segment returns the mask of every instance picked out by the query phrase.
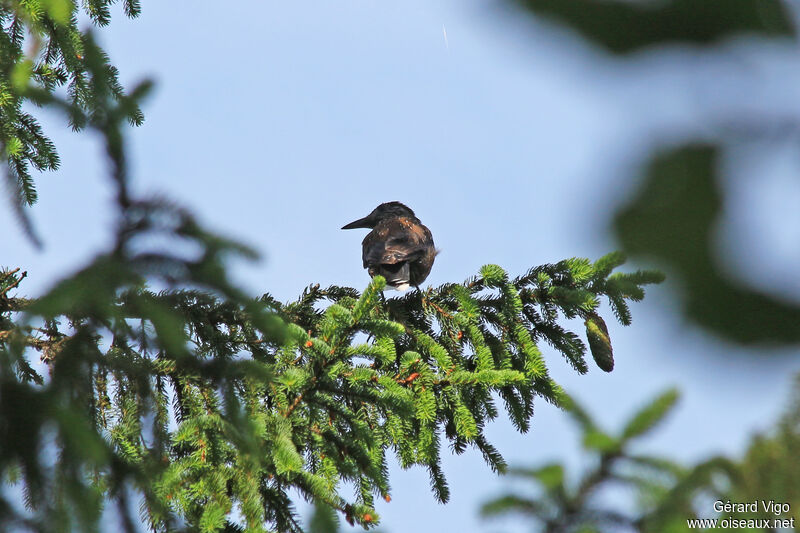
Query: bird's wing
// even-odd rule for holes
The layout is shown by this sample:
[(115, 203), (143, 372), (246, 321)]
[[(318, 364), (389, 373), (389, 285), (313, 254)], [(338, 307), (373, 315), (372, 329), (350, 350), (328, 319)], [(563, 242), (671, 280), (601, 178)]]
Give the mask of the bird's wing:
[(430, 238), (429, 232), (424, 227), (404, 217), (398, 217), (381, 222), (375, 228), (363, 241), (363, 262), (365, 268), (375, 265), (391, 265), (403, 262), (411, 262), (423, 256)]

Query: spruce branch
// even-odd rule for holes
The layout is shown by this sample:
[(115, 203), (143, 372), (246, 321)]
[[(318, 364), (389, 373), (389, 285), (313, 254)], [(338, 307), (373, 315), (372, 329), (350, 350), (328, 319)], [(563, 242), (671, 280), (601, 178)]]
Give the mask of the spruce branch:
[[(90, 33), (79, 29), (79, 14), (88, 14), (97, 27), (109, 24), (109, 7), (115, 0), (94, 0), (82, 3), (66, 0), (54, 0), (46, 2), (0, 2), (0, 126), (0, 148), (11, 205), (24, 231), (34, 244), (41, 245), (25, 209), (36, 202), (38, 196), (31, 171), (57, 170), (61, 161), (53, 143), (45, 134), (36, 118), (24, 110), (26, 103), (41, 104), (42, 95), (50, 98), (58, 88), (66, 86), (67, 102), (76, 111), (68, 116), (73, 129), (80, 130), (88, 123), (87, 113), (97, 120), (106, 110), (97, 100), (123, 101), (127, 97), (119, 82), (117, 69), (111, 65), (108, 56), (92, 42)], [(127, 105), (120, 108), (128, 124), (142, 124), (143, 116), (137, 105)], [(139, 13), (138, 3), (129, 0), (124, 3), (127, 17), (136, 17)]]

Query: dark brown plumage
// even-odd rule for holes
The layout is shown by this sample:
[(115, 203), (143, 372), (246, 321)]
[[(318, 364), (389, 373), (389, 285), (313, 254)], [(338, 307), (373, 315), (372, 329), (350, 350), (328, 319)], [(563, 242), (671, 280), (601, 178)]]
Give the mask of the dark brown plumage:
[(371, 276), (381, 275), (385, 278), (389, 287), (399, 290), (406, 290), (411, 285), (418, 287), (427, 277), (432, 267), (437, 253), (430, 230), (422, 224), (411, 209), (399, 202), (388, 202), (378, 206), (368, 216), (345, 225), (342, 229), (365, 228), (373, 229), (362, 241), (362, 253), (363, 265)]

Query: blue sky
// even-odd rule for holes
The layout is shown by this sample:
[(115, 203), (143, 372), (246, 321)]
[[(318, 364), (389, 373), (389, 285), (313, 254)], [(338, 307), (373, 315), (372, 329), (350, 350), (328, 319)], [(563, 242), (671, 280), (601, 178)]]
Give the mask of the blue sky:
[[(799, 116), (797, 50), (784, 42), (765, 47), (741, 38), (714, 55), (686, 49), (647, 52), (622, 62), (593, 51), (564, 30), (531, 21), (490, 1), (399, 2), (242, 2), (143, 2), (143, 16), (130, 22), (119, 15), (100, 35), (127, 86), (147, 76), (156, 80), (156, 90), (144, 106), (146, 124), (130, 132), (130, 162), (137, 192), (164, 195), (192, 209), (210, 227), (251, 245), (263, 255), (257, 263), (235, 265), (236, 280), (254, 294), (269, 292), (283, 300), (294, 299), (308, 283), (366, 286), (368, 279), (359, 259), (363, 231), (338, 229), (384, 201), (399, 200), (411, 206), (433, 233), (440, 252), (427, 284), (466, 279), (486, 263), (498, 263), (514, 276), (534, 265), (574, 256), (595, 258), (617, 248), (606, 226), (610, 212), (633, 193), (631, 173), (651, 145), (688, 135), (709, 135), (707, 125), (733, 111), (764, 116)], [(552, 375), (610, 427), (617, 427), (640, 404), (668, 386), (680, 385), (684, 395), (679, 410), (643, 448), (686, 460), (697, 460), (717, 452), (740, 452), (752, 431), (768, 427), (784, 405), (792, 374), (800, 369), (796, 351), (765, 348), (746, 350), (705, 336), (679, 318), (675, 284), (668, 282), (633, 306), (634, 324), (628, 329), (609, 323), (618, 365), (610, 375), (594, 369), (578, 377), (560, 356), (542, 345)], [(96, 137), (71, 133), (60, 117), (46, 116), (43, 122), (62, 153), (62, 170), (38, 178), (40, 201), (31, 214), (46, 246), (39, 252), (13, 230), (0, 241), (3, 264), (22, 267), (30, 272), (23, 289), (32, 295), (47, 289), (63, 271), (77, 269), (110, 244), (111, 191)], [(787, 144), (774, 151), (747, 145), (730, 160), (732, 197), (721, 234), (732, 272), (786, 298), (799, 298), (800, 218), (795, 206), (800, 190), (797, 149)], [(485, 467), (478, 453), (445, 457), (444, 469), (452, 488), (451, 504), (434, 503), (425, 471), (392, 469), (393, 502), (379, 505), (385, 531), (526, 531), (518, 522), (480, 522), (476, 507), (508, 484)], [(578, 468), (581, 464), (576, 435), (564, 414), (540, 401), (529, 435), (517, 435), (507, 420), (498, 421), (487, 433), (511, 464), (528, 465), (558, 459)], [(0, 210), (0, 227), (15, 227), (13, 218), (7, 209)]]

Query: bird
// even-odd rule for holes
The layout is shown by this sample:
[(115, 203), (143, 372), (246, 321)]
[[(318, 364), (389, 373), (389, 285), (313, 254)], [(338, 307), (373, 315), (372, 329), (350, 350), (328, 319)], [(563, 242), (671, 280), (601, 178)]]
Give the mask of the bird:
[(384, 277), (389, 288), (405, 292), (411, 286), (418, 288), (429, 275), (437, 253), (430, 230), (422, 224), (409, 207), (397, 201), (381, 203), (367, 216), (344, 225), (341, 229), (368, 228), (373, 230), (362, 240), (362, 254), (363, 266), (372, 278), (379, 274)]

